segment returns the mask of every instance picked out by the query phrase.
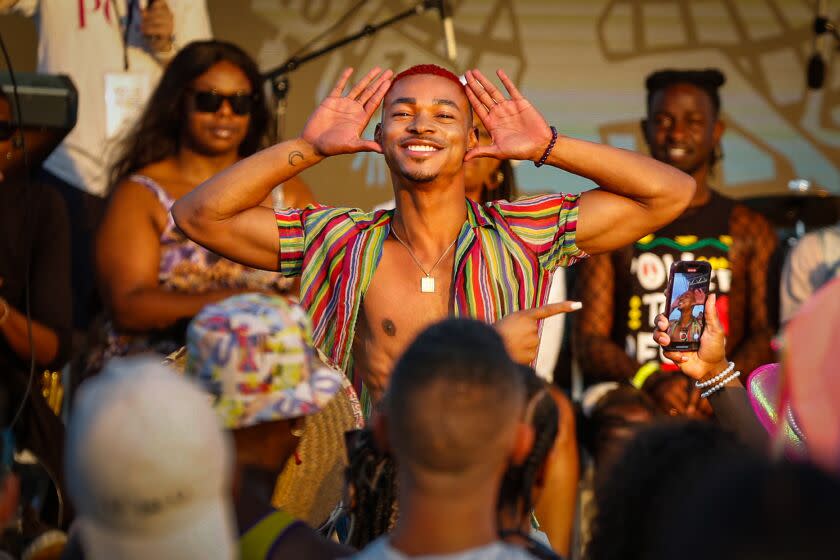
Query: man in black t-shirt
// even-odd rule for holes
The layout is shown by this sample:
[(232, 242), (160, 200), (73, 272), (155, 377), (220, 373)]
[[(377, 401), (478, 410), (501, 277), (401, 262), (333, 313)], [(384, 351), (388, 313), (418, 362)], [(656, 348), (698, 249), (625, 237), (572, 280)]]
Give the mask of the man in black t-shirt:
[(772, 333), (766, 305), (768, 264), (777, 239), (769, 223), (758, 214), (710, 189), (709, 178), (720, 155), (719, 144), (725, 125), (719, 117), (720, 103), (718, 89), (726, 80), (719, 70), (689, 71), (662, 70), (647, 77), (647, 117), (641, 125), (652, 156), (693, 176), (697, 185), (695, 197), (683, 215), (669, 225), (614, 253), (595, 256), (580, 265), (578, 282), (583, 310), (577, 314), (575, 331), (577, 358), (589, 383), (608, 380), (629, 382), (649, 392), (662, 410), (671, 415), (707, 415), (711, 409), (699, 399), (699, 391), (664, 358), (652, 338), (654, 317), (664, 312), (665, 293), (671, 263), (680, 260), (708, 260), (713, 268), (711, 291), (718, 294), (718, 310), (727, 333), (727, 353), (745, 375), (759, 365), (773, 360), (770, 344)]

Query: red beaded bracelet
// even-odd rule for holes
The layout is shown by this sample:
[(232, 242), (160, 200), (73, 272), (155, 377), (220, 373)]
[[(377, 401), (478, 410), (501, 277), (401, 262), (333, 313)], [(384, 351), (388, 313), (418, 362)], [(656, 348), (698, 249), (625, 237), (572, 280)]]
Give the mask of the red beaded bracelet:
[(542, 156), (538, 162), (534, 162), (535, 167), (539, 168), (544, 165), (553, 149), (555, 144), (558, 137), (558, 130), (553, 126), (549, 126), (552, 134), (552, 138), (547, 148)]

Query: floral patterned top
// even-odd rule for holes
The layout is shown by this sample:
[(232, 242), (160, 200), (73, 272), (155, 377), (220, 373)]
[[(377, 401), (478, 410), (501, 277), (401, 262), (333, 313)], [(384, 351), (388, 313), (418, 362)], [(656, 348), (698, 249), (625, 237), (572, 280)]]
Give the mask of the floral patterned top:
[[(161, 248), (158, 281), (161, 288), (182, 293), (201, 293), (222, 289), (240, 289), (246, 291), (288, 294), (294, 281), (275, 272), (253, 269), (226, 259), (204, 248), (188, 238), (176, 226), (170, 212), (171, 207), (175, 202), (157, 182), (147, 176), (133, 175), (128, 179), (149, 188), (167, 212), (167, 223), (160, 237)], [(118, 333), (109, 319), (105, 325), (104, 339), (99, 352), (95, 351), (91, 365), (97, 369), (105, 359), (115, 356), (121, 356), (152, 351), (166, 356), (184, 345), (187, 321), (181, 321), (170, 328), (138, 335)]]

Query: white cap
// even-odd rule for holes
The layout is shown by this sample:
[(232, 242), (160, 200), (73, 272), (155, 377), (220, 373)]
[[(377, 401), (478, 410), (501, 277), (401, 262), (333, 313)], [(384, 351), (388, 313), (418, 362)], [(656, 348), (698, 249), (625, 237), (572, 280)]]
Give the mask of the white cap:
[(77, 511), (76, 527), (86, 558), (93, 560), (119, 558), (125, 560), (154, 558), (177, 559), (183, 558), (230, 559), (236, 556), (237, 542), (231, 495), (232, 463), (231, 444), (205, 394), (196, 386), (152, 357), (112, 359), (98, 376), (85, 382), (80, 389), (68, 430), (66, 466), (69, 493)]

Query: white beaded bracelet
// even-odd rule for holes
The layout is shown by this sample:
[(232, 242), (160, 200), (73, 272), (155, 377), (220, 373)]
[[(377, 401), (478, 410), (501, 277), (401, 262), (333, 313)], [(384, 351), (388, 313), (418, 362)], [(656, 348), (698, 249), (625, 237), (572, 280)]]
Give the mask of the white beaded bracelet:
[(727, 384), (737, 378), (741, 375), (741, 371), (737, 371), (710, 389), (702, 393), (701, 394), (701, 398), (708, 398), (708, 397), (721, 389)]
[(696, 382), (695, 384), (697, 388), (704, 388), (713, 385), (728, 375), (732, 372), (735, 366), (735, 362), (729, 362), (728, 367), (723, 371), (712, 379), (702, 382)]

